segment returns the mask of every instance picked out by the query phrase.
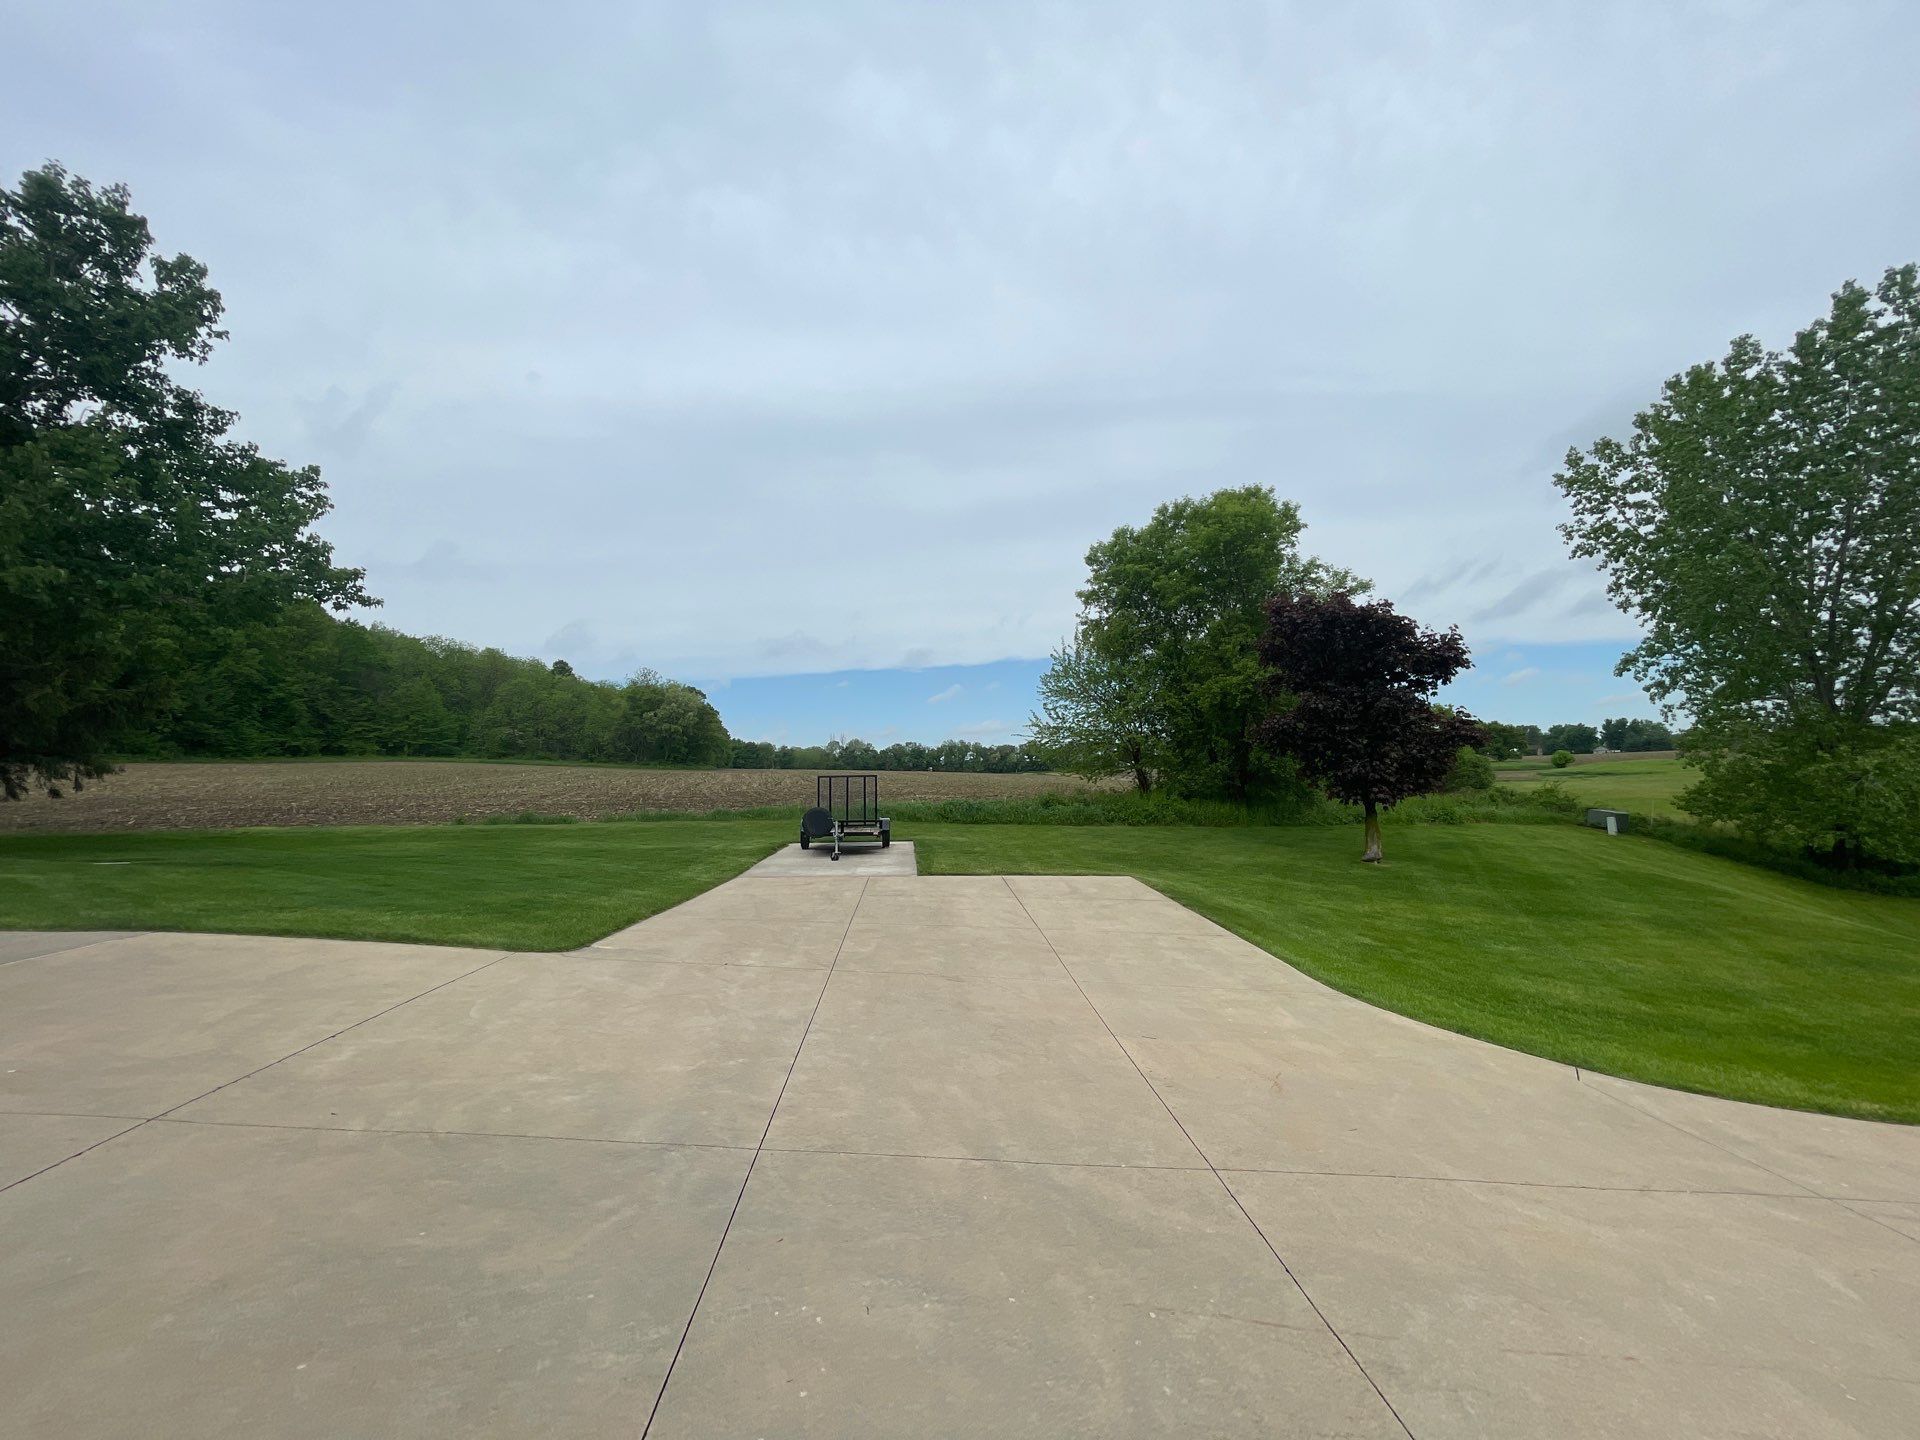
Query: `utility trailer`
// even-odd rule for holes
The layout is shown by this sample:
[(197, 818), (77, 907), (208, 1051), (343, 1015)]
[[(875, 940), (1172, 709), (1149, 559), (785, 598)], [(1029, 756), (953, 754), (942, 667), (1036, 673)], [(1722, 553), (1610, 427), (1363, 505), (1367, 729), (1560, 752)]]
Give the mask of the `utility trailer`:
[(879, 813), (878, 774), (829, 774), (816, 777), (816, 805), (803, 814), (800, 827), (800, 848), (809, 849), (815, 841), (832, 841), (831, 861), (839, 861), (843, 841), (849, 838), (876, 839), (880, 848), (891, 846), (890, 818)]

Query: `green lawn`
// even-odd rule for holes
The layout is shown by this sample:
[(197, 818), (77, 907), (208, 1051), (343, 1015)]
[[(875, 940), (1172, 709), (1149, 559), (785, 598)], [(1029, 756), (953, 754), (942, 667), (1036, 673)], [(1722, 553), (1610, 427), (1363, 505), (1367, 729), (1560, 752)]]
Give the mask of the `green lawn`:
[(793, 826), (785, 822), (721, 820), (586, 824), (315, 828), (0, 837), (0, 928), (196, 930), (424, 942), (522, 950), (575, 948), (682, 901), (736, 874), (786, 841)]
[[(1361, 866), (1357, 827), (1215, 828), (913, 824), (926, 873), (1131, 873), (1343, 991), (1435, 1024), (1603, 1072), (1743, 1099), (1868, 1117), (1920, 1121), (1920, 902), (1834, 890), (1654, 841), (1556, 825), (1388, 825), (1386, 867)], [(776, 819), (591, 824), (274, 830), (0, 838), (0, 928), (164, 928), (425, 941), (532, 950), (576, 947), (718, 883), (785, 841), (791, 826)]]
[(1588, 805), (1675, 818), (1688, 818), (1672, 804), (1677, 793), (1700, 777), (1698, 772), (1682, 765), (1676, 757), (1605, 756), (1590, 760), (1579, 760), (1564, 769), (1554, 770), (1544, 756), (1496, 763), (1497, 782), (1525, 789), (1544, 780), (1558, 781)]

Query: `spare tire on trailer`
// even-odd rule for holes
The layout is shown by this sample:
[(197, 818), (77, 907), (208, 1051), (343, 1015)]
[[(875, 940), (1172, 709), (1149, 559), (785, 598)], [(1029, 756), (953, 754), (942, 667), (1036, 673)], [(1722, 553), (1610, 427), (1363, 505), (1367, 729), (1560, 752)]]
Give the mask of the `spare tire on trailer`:
[(821, 807), (816, 807), (806, 811), (801, 818), (801, 845), (806, 848), (812, 839), (827, 838), (833, 834), (834, 823), (831, 811)]

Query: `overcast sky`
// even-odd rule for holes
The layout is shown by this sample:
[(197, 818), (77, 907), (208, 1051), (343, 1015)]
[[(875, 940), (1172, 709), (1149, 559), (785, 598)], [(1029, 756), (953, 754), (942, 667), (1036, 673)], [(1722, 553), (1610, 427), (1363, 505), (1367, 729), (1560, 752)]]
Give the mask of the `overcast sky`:
[[(386, 623), (569, 661), (600, 677), (648, 664), (727, 694), (753, 677), (810, 676), (756, 694), (828, 692), (861, 729), (921, 735), (1021, 722), (1029, 696), (908, 683), (845, 673), (1032, 659), (1070, 630), (1086, 545), (1170, 497), (1257, 480), (1302, 503), (1310, 549), (1361, 572), (1423, 622), (1462, 624), (1482, 663), (1474, 698), (1491, 715), (1542, 722), (1621, 690), (1605, 664), (1632, 632), (1554, 533), (1564, 511), (1549, 479), (1567, 445), (1620, 430), (1666, 376), (1746, 331), (1783, 344), (1840, 283), (1920, 256), (1920, 9), (1910, 4), (908, 4), (5, 4), (0, 154), (10, 175), (50, 157), (97, 181), (127, 181), (162, 245), (208, 263), (233, 336), (200, 380), (272, 455), (322, 465), (338, 508), (324, 526), (345, 561), (366, 566)], [(735, 729), (820, 740), (841, 714), (796, 703)]]

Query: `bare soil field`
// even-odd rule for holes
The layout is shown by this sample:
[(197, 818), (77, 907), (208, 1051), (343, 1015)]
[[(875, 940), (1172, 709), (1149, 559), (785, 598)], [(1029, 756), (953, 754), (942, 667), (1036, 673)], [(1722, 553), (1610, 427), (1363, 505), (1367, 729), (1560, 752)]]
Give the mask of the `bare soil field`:
[[(341, 760), (308, 762), (140, 763), (55, 801), (42, 795), (0, 805), (0, 833), (204, 829), (262, 826), (429, 824), (529, 813), (598, 819), (644, 812), (698, 812), (776, 806), (800, 810), (813, 802), (815, 771), (685, 770), (448, 761)], [(1015, 797), (1092, 788), (1084, 781), (1063, 775), (881, 772), (882, 801)]]

